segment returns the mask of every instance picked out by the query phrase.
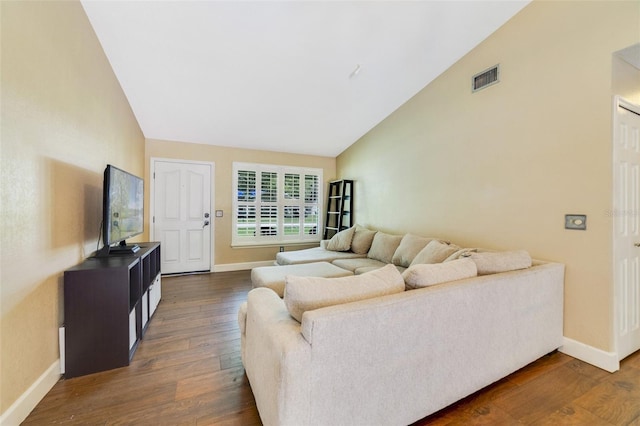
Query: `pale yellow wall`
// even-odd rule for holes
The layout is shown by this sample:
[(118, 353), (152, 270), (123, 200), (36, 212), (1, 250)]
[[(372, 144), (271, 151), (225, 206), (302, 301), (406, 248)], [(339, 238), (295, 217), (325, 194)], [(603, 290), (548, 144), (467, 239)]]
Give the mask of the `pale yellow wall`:
[[(215, 163), (215, 181), (213, 210), (223, 210), (224, 214), (222, 218), (212, 217), (214, 228), (214, 265), (224, 265), (249, 262), (274, 260), (279, 247), (241, 248), (231, 248), (232, 212), (232, 162), (243, 162), (317, 168), (323, 169), (324, 187), (326, 193), (327, 182), (335, 178), (336, 158), (233, 148), (190, 143), (186, 143), (148, 139), (146, 143), (146, 166), (145, 177), (149, 178), (150, 158), (164, 158), (194, 161), (205, 161)], [(308, 247), (308, 246), (285, 246), (285, 250), (292, 250)], [(149, 196), (147, 196), (145, 201), (148, 207)]]
[[(356, 179), (355, 213), (359, 223), (397, 233), (408, 232), (447, 238), (466, 247), (480, 246), (497, 249), (527, 248), (534, 257), (566, 263), (565, 336), (604, 350), (612, 351), (612, 218), (607, 214), (612, 204), (611, 148), (612, 130), (612, 53), (640, 41), (640, 2), (534, 2), (337, 158), (338, 177)], [(473, 94), (470, 88), (472, 75), (500, 63), (501, 83)], [(588, 231), (570, 231), (564, 229), (564, 214), (587, 214)]]
[(1, 305), (0, 412), (4, 413), (58, 358), (58, 327), (62, 322), (62, 293), (63, 271), (79, 262), (96, 249), (100, 223), (102, 191), (102, 173), (106, 164), (111, 163), (140, 176), (144, 173), (144, 138), (108, 62), (79, 2), (1, 1), (1, 146), (0, 285)]

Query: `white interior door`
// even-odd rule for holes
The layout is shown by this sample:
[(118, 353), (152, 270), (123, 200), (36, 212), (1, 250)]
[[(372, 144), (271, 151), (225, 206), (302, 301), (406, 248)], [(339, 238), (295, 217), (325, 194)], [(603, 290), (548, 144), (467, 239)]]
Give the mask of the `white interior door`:
[(614, 117), (614, 208), (613, 212), (614, 222), (614, 304), (616, 331), (616, 344), (619, 361), (640, 348), (640, 149), (640, 108), (619, 98), (616, 101)]
[(152, 229), (151, 233), (154, 240), (161, 242), (161, 270), (163, 274), (207, 271), (211, 270), (212, 225), (211, 208), (211, 180), (213, 164), (206, 163), (181, 162), (157, 159), (152, 161), (153, 184)]

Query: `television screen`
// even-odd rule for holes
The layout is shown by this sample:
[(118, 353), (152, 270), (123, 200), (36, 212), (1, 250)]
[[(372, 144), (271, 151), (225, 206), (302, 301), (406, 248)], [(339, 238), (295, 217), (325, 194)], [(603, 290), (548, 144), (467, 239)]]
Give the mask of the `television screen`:
[(103, 217), (103, 238), (105, 246), (110, 246), (117, 243), (123, 243), (126, 239), (143, 233), (144, 207), (144, 187), (142, 179), (109, 164), (104, 172)]

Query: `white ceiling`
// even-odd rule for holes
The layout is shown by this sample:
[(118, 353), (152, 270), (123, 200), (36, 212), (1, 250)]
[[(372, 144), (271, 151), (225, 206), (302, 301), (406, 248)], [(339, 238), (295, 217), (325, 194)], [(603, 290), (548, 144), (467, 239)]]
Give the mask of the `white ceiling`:
[[(82, 3), (144, 134), (148, 138), (335, 157), (473, 48), (526, 5), (529, 1), (148, 1), (86, 1)], [(358, 75), (350, 76), (359, 65)]]

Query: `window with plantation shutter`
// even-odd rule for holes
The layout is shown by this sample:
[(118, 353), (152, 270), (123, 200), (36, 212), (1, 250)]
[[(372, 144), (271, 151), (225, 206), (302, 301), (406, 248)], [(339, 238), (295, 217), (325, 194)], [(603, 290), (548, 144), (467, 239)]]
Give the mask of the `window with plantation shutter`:
[(320, 188), (321, 176), (310, 174), (305, 174), (304, 199), (304, 225), (303, 232), (306, 234), (316, 234), (320, 235), (320, 225), (319, 221), (321, 216), (320, 207), (320, 203), (322, 199), (320, 193)]
[(321, 227), (322, 175), (322, 169), (314, 169), (246, 163), (233, 163), (234, 178), (233, 223), (232, 245), (237, 246), (289, 244), (319, 241), (321, 236), (319, 231)]

